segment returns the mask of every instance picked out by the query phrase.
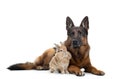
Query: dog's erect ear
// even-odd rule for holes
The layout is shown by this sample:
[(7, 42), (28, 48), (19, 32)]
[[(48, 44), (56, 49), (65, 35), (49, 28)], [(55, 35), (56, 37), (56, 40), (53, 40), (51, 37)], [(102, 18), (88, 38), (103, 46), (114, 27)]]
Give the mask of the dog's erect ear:
[(89, 21), (88, 16), (85, 16), (80, 25), (80, 27), (84, 27), (87, 31), (89, 28)]
[(70, 28), (74, 27), (74, 24), (70, 17), (67, 17), (66, 20), (66, 29), (68, 30)]

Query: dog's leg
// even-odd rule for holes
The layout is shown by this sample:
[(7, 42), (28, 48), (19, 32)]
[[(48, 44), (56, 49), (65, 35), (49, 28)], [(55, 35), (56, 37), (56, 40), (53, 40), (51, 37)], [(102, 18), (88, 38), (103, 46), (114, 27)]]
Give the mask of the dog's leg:
[(71, 64), (68, 68), (69, 73), (74, 74), (78, 76), (84, 76), (85, 75), (84, 72), (81, 71), (79, 67), (72, 65)]
[(44, 68), (41, 66), (36, 66), (36, 70), (42, 70)]
[(49, 63), (51, 59), (54, 55), (55, 53), (55, 49), (53, 48), (51, 48), (47, 50), (40, 56), (34, 61), (35, 66), (36, 64), (36, 69), (41, 70), (48, 70), (49, 68)]
[(105, 74), (103, 71), (99, 70), (98, 70), (94, 67), (90, 65), (85, 68), (85, 72), (87, 72), (97, 75), (101, 75), (101, 76)]

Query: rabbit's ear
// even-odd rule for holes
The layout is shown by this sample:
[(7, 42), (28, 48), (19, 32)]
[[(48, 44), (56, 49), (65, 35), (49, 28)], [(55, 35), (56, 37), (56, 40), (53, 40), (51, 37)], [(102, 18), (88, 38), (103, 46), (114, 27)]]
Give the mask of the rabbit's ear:
[(59, 43), (62, 45), (64, 45), (64, 43), (62, 42)]
[(60, 47), (58, 44), (53, 44), (55, 45), (58, 50)]

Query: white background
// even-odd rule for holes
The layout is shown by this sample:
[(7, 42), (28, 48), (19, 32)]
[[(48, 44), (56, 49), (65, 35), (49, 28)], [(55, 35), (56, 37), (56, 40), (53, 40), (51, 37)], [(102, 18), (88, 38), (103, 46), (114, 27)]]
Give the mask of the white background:
[[(80, 79), (78, 78), (85, 79), (118, 79), (119, 75), (120, 65), (119, 66), (120, 55), (119, 57), (120, 49), (120, 16), (120, 4), (119, 0), (65, 0), (33, 0), (0, 0), (0, 75), (1, 79), (42, 79)], [(87, 73), (84, 77), (78, 77), (74, 75), (68, 74), (64, 74), (64, 75), (56, 73), (52, 74), (48, 71), (37, 71), (33, 70), (29, 71), (13, 71), (13, 72), (6, 69), (9, 66), (16, 63), (20, 63), (28, 61), (32, 62), (36, 59), (35, 58), (42, 54), (45, 50), (54, 46), (54, 43), (58, 43), (61, 41), (65, 41), (67, 37), (66, 30), (66, 26), (65, 24), (67, 15), (68, 16), (70, 16), (76, 26), (79, 26), (81, 21), (86, 15), (89, 17), (90, 26), (88, 40), (91, 47), (90, 54), (91, 61), (93, 65), (99, 69), (103, 70), (106, 74), (105, 76), (98, 76), (90, 74)]]

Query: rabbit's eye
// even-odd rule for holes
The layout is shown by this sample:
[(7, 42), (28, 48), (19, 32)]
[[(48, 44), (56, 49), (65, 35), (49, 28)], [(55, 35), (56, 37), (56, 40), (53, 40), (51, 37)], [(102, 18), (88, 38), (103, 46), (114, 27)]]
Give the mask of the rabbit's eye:
[(58, 50), (61, 52), (63, 50)]
[(59, 52), (62, 52), (64, 50), (60, 49)]

